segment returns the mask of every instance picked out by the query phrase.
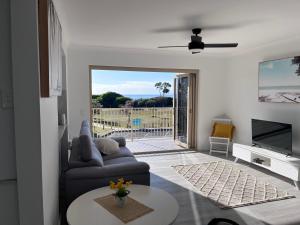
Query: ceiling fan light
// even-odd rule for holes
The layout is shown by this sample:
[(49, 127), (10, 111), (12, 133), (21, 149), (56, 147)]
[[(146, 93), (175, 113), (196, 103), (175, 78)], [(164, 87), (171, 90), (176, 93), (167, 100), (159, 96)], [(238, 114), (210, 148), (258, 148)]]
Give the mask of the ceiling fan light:
[(188, 44), (188, 49), (191, 51), (200, 51), (204, 49), (204, 43), (202, 42), (193, 42), (193, 41)]
[(198, 48), (192, 48), (194, 49), (189, 49), (190, 52), (200, 52), (204, 49)]

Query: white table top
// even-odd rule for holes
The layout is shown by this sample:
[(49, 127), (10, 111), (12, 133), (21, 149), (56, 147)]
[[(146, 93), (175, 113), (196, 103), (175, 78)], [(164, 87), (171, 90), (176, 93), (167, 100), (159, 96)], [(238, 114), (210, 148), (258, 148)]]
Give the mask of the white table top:
[[(178, 213), (179, 207), (177, 201), (168, 193), (157, 188), (140, 185), (132, 185), (128, 188), (131, 192), (129, 196), (134, 199), (155, 210), (125, 225), (169, 225), (175, 220)], [(122, 225), (125, 224), (93, 200), (99, 197), (108, 195), (114, 192), (108, 187), (104, 187), (85, 193), (72, 202), (67, 211), (67, 218), (69, 225)]]

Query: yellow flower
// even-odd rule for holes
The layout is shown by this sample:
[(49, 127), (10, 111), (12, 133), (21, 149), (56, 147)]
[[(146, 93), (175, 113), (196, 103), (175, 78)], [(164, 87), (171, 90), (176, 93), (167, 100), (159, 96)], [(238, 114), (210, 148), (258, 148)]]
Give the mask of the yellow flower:
[(116, 187), (115, 183), (112, 181), (110, 181), (110, 187), (111, 189), (115, 189)]
[(117, 180), (123, 184), (124, 182), (124, 178), (121, 178)]
[(118, 182), (116, 187), (119, 189), (123, 187), (123, 182), (120, 181)]
[(134, 182), (130, 181), (127, 181), (125, 182), (124, 178), (119, 178), (117, 183), (116, 183), (112, 181), (111, 180), (109, 184), (111, 189), (120, 189), (118, 190), (125, 188), (124, 186), (128, 187), (129, 186)]

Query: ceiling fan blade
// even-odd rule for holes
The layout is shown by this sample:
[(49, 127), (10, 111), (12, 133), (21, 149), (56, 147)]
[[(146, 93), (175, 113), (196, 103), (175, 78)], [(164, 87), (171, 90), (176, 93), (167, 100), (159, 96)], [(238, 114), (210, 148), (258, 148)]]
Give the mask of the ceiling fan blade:
[(187, 46), (160, 46), (157, 48), (170, 48), (183, 47), (189, 47)]
[(209, 31), (228, 30), (238, 28), (242, 26), (242, 25), (237, 23), (235, 24), (231, 24), (213, 25), (208, 25), (206, 26), (198, 22), (197, 22), (189, 25), (176, 27), (162, 28), (152, 30), (151, 32), (156, 33), (168, 33), (187, 32), (192, 30), (192, 29), (197, 27), (201, 27), (204, 32)]
[(192, 52), (192, 54), (197, 54), (201, 52), (199, 51), (195, 52)]
[(204, 44), (204, 48), (222, 48), (233, 47), (237, 47), (238, 45), (238, 43), (215, 43), (211, 44)]
[(157, 33), (170, 33), (183, 32), (187, 32), (191, 30), (193, 28), (184, 26), (182, 27), (177, 27), (161, 28), (152, 30), (152, 32)]

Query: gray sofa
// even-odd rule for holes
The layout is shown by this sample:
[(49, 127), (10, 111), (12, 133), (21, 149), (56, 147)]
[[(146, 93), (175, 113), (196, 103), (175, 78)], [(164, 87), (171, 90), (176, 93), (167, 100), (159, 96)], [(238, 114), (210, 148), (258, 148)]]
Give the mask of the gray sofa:
[(72, 141), (72, 145), (69, 163), (69, 169), (64, 174), (64, 185), (65, 199), (68, 206), (75, 198), (76, 198), (80, 195), (94, 189), (106, 186), (108, 186), (111, 180), (115, 181), (119, 178), (123, 178), (126, 180), (131, 180), (135, 184), (150, 185), (150, 180), (149, 165), (146, 163), (137, 161), (136, 159), (126, 146), (126, 142), (124, 138), (114, 138), (119, 144), (120, 148), (120, 152), (108, 155), (101, 154), (96, 145), (97, 140), (92, 138), (90, 131), (89, 123), (83, 120), (79, 138), (74, 138)]

